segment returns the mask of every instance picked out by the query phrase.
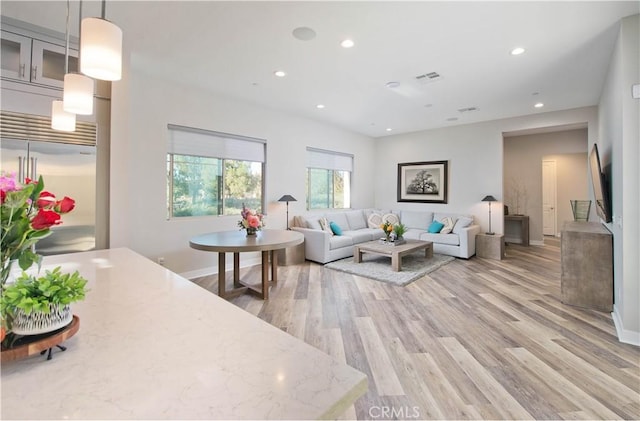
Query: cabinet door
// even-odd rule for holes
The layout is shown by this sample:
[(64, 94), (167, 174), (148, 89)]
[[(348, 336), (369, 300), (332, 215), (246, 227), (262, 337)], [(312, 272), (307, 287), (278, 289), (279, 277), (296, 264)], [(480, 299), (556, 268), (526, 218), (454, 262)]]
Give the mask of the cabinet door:
[(8, 78), (29, 81), (31, 64), (30, 65), (31, 51), (31, 38), (5, 31), (1, 31), (1, 59), (0, 63), (1, 67), (1, 75)]
[[(31, 82), (50, 86), (63, 87), (65, 71), (65, 47), (58, 45), (49, 43), (34, 39), (32, 46), (32, 69)], [(78, 68), (78, 54), (77, 50), (69, 49), (69, 72), (77, 72)]]

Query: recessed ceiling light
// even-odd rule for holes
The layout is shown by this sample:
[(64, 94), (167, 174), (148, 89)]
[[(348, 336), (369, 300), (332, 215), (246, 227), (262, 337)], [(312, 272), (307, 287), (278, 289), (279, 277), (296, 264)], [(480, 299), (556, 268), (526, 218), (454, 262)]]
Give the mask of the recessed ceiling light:
[(286, 76), (286, 72), (279, 70), (280, 71), (275, 71), (274, 74), (275, 76), (280, 77), (284, 77)]
[(517, 47), (512, 50), (511, 51), (511, 55), (520, 55), (524, 53), (525, 51), (525, 49), (521, 47)]
[(389, 132), (393, 130), (392, 128), (386, 128), (386, 131)]
[(544, 107), (544, 104), (541, 102), (539, 102), (535, 104), (534, 107), (536, 108), (540, 108)]
[(396, 81), (392, 81), (388, 82), (384, 85), (388, 88), (392, 88), (390, 89), (396, 88), (400, 86), (400, 83)]
[(456, 117), (450, 117), (452, 118), (447, 118), (447, 121), (454, 122), (452, 121), (456, 121), (459, 119)]
[(326, 106), (322, 104), (318, 104), (317, 103), (316, 108), (320, 109), (324, 109), (325, 107)]
[(345, 39), (339, 44), (344, 48), (351, 48), (355, 45), (353, 40), (349, 39)]
[(292, 33), (295, 38), (299, 40), (306, 41), (313, 40), (316, 36), (316, 32), (312, 29), (308, 27), (298, 27), (293, 30)]

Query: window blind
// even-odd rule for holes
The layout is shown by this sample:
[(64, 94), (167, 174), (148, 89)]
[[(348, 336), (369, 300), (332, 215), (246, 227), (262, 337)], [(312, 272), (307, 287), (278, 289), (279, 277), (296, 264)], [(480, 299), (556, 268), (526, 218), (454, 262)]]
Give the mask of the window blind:
[(168, 153), (184, 155), (199, 156), (257, 162), (265, 162), (265, 150), (266, 140), (207, 130), (169, 124), (168, 127), (170, 134), (167, 147)]
[(353, 155), (349, 154), (312, 148), (307, 148), (307, 168), (324, 169), (353, 172)]

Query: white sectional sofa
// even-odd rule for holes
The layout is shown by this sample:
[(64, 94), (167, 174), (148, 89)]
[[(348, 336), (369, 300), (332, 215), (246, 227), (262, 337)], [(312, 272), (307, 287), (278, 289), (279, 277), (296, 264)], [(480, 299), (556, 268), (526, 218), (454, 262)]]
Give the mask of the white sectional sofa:
[[(323, 264), (340, 259), (353, 256), (355, 244), (379, 239), (383, 236), (383, 232), (376, 223), (380, 220), (396, 218), (408, 228), (403, 238), (430, 241), (434, 242), (434, 252), (467, 259), (475, 254), (475, 236), (480, 232), (480, 227), (473, 221), (473, 216), (447, 213), (436, 213), (429, 211), (395, 211), (376, 209), (363, 209), (357, 210), (352, 209), (343, 211), (311, 212), (294, 217), (292, 229), (302, 233), (305, 237), (305, 249), (306, 259)], [(451, 233), (444, 234), (438, 233), (428, 233), (428, 228), (434, 220), (441, 221), (447, 217), (451, 218), (454, 224)], [(330, 228), (323, 229), (321, 223), (322, 217), (338, 226), (337, 230), (339, 235), (335, 235)]]

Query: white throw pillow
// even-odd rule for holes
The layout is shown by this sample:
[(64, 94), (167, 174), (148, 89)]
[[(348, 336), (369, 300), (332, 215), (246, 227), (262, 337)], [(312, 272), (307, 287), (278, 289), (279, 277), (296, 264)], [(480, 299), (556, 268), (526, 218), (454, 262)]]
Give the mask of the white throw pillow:
[(447, 234), (451, 233), (454, 227), (454, 222), (452, 218), (450, 217), (445, 217), (440, 220), (440, 222), (444, 224), (444, 226), (439, 233), (443, 234)]
[(400, 222), (399, 217), (395, 214), (391, 213), (387, 213), (382, 216), (382, 223), (387, 222), (391, 223), (393, 225), (399, 224)]
[(320, 225), (323, 231), (327, 232), (331, 235), (333, 236), (334, 234), (330, 226), (330, 223), (325, 216), (319, 219), (319, 221)]
[(368, 218), (368, 227), (371, 228), (379, 228), (382, 223), (382, 215), (378, 213), (371, 213)]
[(466, 217), (460, 217), (456, 223), (455, 224), (453, 229), (453, 233), (458, 234), (459, 234), (462, 229), (467, 227), (473, 223), (473, 219)]

